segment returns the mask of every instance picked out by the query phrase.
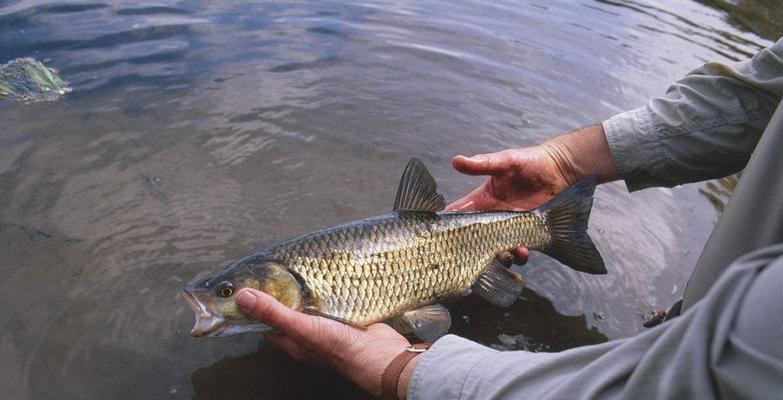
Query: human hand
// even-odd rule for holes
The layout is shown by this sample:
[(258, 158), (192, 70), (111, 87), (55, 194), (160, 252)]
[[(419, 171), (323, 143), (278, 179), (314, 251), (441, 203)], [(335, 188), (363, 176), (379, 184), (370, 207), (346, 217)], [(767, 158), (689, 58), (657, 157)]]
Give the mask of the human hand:
[[(295, 360), (334, 369), (377, 398), (381, 396), (381, 377), (385, 369), (393, 359), (411, 345), (406, 339), (386, 324), (380, 323), (372, 324), (364, 330), (336, 321), (295, 311), (280, 303), (270, 295), (254, 289), (241, 289), (236, 298), (237, 305), (249, 315), (274, 328), (277, 332), (265, 334), (266, 340), (280, 348)], [(397, 395), (404, 398), (412, 372), (418, 362), (418, 356), (408, 364), (401, 375)]]
[[(598, 124), (567, 134), (556, 137), (538, 146), (526, 148), (511, 149), (489, 154), (483, 154), (471, 157), (457, 156), (452, 160), (454, 168), (469, 175), (488, 175), (489, 179), (470, 193), (445, 208), (450, 211), (497, 210), (525, 211), (539, 207), (561, 191), (591, 175), (597, 176), (600, 183), (609, 182), (620, 178), (602, 125)], [(498, 261), (508, 266), (514, 261), (521, 263), (526, 262), (529, 255), (528, 249), (518, 248), (512, 251), (513, 257), (508, 251), (498, 255)]]
[[(463, 173), (471, 175), (488, 175), (489, 177), (483, 184), (465, 196), (448, 205), (446, 209), (452, 211), (495, 210), (528, 211), (545, 203), (577, 180), (566, 162), (566, 158), (559, 155), (557, 147), (547, 144), (540, 146), (506, 150), (494, 153), (477, 155), (470, 157), (459, 155), (452, 159), (453, 167)], [(520, 246), (510, 252), (503, 252), (498, 255), (498, 260), (508, 267), (512, 262), (525, 263), (529, 256), (529, 250)]]

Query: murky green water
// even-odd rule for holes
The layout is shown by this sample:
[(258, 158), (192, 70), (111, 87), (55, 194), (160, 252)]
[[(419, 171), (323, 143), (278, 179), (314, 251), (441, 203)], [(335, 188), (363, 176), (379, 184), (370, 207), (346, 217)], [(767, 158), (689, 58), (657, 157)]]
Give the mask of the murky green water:
[[(448, 200), (456, 199), (482, 181), (450, 170), (450, 156), (535, 144), (556, 134), (603, 120), (663, 92), (668, 83), (704, 61), (743, 59), (770, 42), (750, 32), (723, 10), (692, 1), (570, 1), (478, 2), (416, 1), (236, 3), (161, 1), (153, 3), (47, 3), (35, 1), (0, 1), (0, 64), (19, 57), (34, 57), (59, 70), (74, 90), (58, 102), (28, 104), (0, 101), (0, 397), (5, 399), (156, 398), (322, 398), (326, 396), (365, 397), (359, 390), (329, 372), (296, 364), (251, 336), (198, 340), (188, 335), (194, 317), (178, 294), (188, 281), (265, 244), (318, 227), (386, 212), (391, 206), (399, 175), (410, 156), (420, 157), (430, 166)], [(704, 184), (628, 194), (620, 183), (600, 187), (590, 228), (611, 272), (605, 276), (587, 276), (566, 269), (538, 254), (523, 269), (531, 289), (511, 309), (497, 309), (471, 296), (454, 304), (454, 332), (489, 345), (508, 344), (511, 335), (535, 350), (557, 350), (637, 334), (646, 311), (667, 306), (682, 294), (683, 285), (717, 216)]]

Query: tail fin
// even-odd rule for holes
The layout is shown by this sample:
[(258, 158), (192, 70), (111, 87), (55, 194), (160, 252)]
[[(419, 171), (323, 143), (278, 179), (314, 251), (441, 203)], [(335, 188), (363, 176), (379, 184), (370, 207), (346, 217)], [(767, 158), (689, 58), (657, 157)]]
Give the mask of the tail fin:
[(596, 248), (587, 232), (589, 218), (593, 202), (593, 197), (597, 181), (594, 175), (561, 192), (561, 193), (538, 209), (539, 213), (546, 214), (549, 228), (552, 233), (552, 243), (544, 252), (564, 264), (578, 271), (594, 274), (603, 274), (607, 273), (602, 257)]

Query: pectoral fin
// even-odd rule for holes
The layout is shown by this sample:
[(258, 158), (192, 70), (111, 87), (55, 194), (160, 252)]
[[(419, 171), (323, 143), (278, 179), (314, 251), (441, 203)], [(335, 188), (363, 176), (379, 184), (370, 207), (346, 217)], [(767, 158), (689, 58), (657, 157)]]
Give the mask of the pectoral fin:
[(450, 313), (445, 307), (440, 304), (436, 304), (423, 307), (416, 310), (409, 311), (398, 317), (391, 319), (387, 322), (390, 326), (402, 334), (414, 333), (418, 337), (426, 342), (433, 342), (447, 333), (450, 327), (451, 321)]
[(507, 307), (514, 303), (519, 296), (524, 287), (524, 283), (521, 276), (514, 271), (504, 267), (497, 262), (493, 262), (472, 287), (473, 292), (492, 304), (501, 307)]

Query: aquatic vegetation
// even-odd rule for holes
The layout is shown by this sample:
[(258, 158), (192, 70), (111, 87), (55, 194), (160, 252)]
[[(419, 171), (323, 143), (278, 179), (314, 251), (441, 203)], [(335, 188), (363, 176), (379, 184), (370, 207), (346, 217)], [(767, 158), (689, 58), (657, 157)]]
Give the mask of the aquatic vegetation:
[(61, 79), (56, 70), (46, 67), (39, 61), (29, 58), (19, 58), (0, 66), (0, 97), (7, 97), (27, 103), (56, 100), (63, 95), (71, 91), (66, 82)]

